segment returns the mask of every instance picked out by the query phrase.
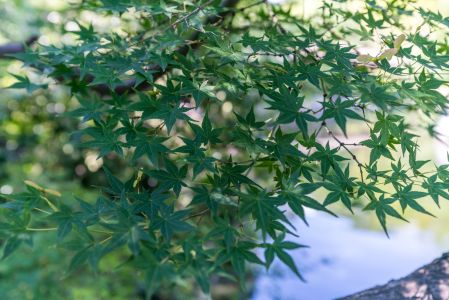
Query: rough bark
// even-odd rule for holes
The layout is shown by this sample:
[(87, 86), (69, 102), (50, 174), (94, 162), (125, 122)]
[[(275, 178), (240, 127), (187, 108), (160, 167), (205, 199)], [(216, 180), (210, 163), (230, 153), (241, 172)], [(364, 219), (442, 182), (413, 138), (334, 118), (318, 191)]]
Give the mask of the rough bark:
[(383, 300), (420, 299), (432, 300), (449, 299), (449, 252), (444, 254), (439, 258), (428, 264), (418, 269), (405, 277), (396, 280), (392, 280), (384, 285), (374, 287), (339, 299), (342, 300), (366, 300), (370, 299)]

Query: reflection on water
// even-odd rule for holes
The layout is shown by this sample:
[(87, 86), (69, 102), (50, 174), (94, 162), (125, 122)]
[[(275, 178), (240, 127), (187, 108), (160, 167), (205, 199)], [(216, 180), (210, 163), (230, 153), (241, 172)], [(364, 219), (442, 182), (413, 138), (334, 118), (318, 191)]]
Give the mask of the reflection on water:
[(308, 282), (302, 283), (283, 263), (276, 261), (269, 273), (262, 271), (256, 280), (253, 300), (272, 300), (276, 299), (285, 300), (309, 300), (332, 299), (350, 294), (376, 285), (385, 283), (390, 279), (402, 277), (434, 259), (446, 251), (443, 246), (437, 244), (432, 233), (428, 231), (424, 231), (413, 225), (403, 226), (392, 231), (389, 240), (382, 232), (356, 228), (352, 220), (345, 218), (336, 218), (324, 214), (309, 212), (309, 220), (310, 227), (306, 227), (299, 219), (294, 220), (294, 224), (301, 236), (297, 238), (292, 236), (290, 240), (311, 246), (307, 249), (301, 249), (290, 252)]

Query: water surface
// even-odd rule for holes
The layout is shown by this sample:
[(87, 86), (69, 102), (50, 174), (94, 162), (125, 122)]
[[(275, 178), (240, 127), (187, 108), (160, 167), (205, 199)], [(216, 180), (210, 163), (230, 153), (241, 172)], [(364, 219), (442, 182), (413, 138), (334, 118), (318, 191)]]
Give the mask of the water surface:
[(296, 275), (277, 260), (268, 274), (264, 270), (257, 277), (253, 300), (326, 300), (344, 296), (379, 284), (383, 284), (392, 279), (402, 277), (436, 258), (446, 251), (442, 243), (438, 243), (432, 231), (422, 229), (415, 225), (411, 224), (394, 229), (390, 234), (389, 240), (383, 232), (357, 228), (352, 220), (348, 218), (336, 218), (321, 213), (309, 212), (309, 227), (305, 226), (299, 219), (294, 219), (294, 224), (301, 236), (297, 238), (292, 236), (290, 240), (311, 246), (310, 248), (294, 250), (290, 252), (307, 282), (301, 282)]

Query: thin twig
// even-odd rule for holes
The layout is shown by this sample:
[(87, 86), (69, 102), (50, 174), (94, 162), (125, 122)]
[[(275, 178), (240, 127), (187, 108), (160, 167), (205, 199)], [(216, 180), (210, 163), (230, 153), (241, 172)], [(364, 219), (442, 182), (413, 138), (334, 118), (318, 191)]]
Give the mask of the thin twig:
[(196, 14), (214, 1), (215, 0), (211, 0), (199, 6), (191, 12), (185, 16), (179, 19), (168, 26), (167, 29), (171, 28), (175, 28), (178, 24), (190, 18), (191, 17)]
[(188, 220), (196, 217), (201, 216), (205, 214), (209, 211), (209, 208), (207, 208), (197, 213), (187, 216), (184, 220)]
[(363, 172), (362, 168), (364, 168), (363, 164), (359, 161), (356, 155), (348, 148), (346, 144), (341, 141), (338, 137), (336, 137), (334, 133), (324, 124), (324, 126), (327, 130), (329, 135), (337, 142), (338, 142), (340, 146), (344, 148), (351, 156), (351, 158), (357, 163), (358, 169), (359, 167), (362, 182), (364, 182), (364, 179)]
[(55, 227), (51, 228), (33, 228), (27, 227), (26, 230), (29, 231), (53, 231), (59, 229)]

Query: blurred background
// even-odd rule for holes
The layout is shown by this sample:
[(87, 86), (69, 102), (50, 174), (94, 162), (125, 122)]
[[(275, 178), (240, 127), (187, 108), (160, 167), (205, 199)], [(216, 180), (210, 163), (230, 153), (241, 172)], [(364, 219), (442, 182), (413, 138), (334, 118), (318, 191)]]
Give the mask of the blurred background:
[[(342, 217), (337, 218), (313, 212), (308, 213), (309, 228), (290, 215), (301, 237), (290, 239), (311, 247), (291, 252), (307, 282), (302, 282), (282, 264), (277, 263), (269, 273), (256, 269), (252, 291), (249, 297), (256, 300), (286, 299), (330, 299), (352, 293), (405, 275), (449, 250), (449, 203), (443, 201), (439, 210), (430, 199), (422, 202), (426, 209), (434, 214), (436, 218), (410, 213), (406, 215), (410, 223), (390, 222), (390, 240), (383, 233), (374, 215), (362, 214), (348, 215), (342, 208), (334, 207)], [(103, 178), (99, 171), (105, 162), (109, 168), (121, 168), (120, 161), (96, 159), (97, 153), (74, 148), (71, 142), (79, 138), (76, 134), (69, 135), (78, 129), (78, 122), (63, 115), (77, 105), (66, 87), (52, 85), (47, 91), (38, 90), (29, 95), (25, 91), (5, 89), (16, 80), (10, 74), (27, 74), (33, 82), (45, 83), (45, 79), (22, 67), (19, 61), (1, 59), (0, 64), (0, 193), (7, 194), (20, 191), (23, 187), (23, 181), (27, 179), (62, 192), (65, 198), (72, 199), (74, 194), (85, 199), (94, 199), (97, 194), (90, 186), (102, 184)], [(101, 264), (117, 266), (109, 270), (102, 267), (102, 276), (96, 276), (85, 268), (68, 275), (65, 270), (69, 260), (59, 249), (49, 247), (48, 239), (54, 239), (53, 234), (42, 233), (36, 236), (33, 247), (24, 248), (0, 263), (0, 296), (1, 300), (18, 299), (139, 299), (139, 280), (132, 270), (119, 264), (120, 254), (108, 255)], [(87, 24), (92, 23), (97, 31), (102, 31), (134, 25), (132, 21), (114, 16), (100, 17), (89, 11), (75, 13), (70, 10), (70, 1), (56, 0), (0, 0), (0, 44), (12, 41), (22, 41), (34, 34), (39, 34), (39, 43), (47, 45), (74, 42), (70, 32), (79, 29), (75, 19)], [(443, 136), (443, 143), (424, 136), (420, 139), (421, 159), (429, 159), (437, 163), (446, 163), (449, 139)], [(320, 1), (310, 0), (290, 1), (301, 15), (312, 15), (320, 6)], [(417, 4), (440, 12), (445, 16), (449, 16), (449, 7), (444, 0), (421, 0)], [(449, 134), (449, 118), (442, 117), (435, 130), (443, 134)], [(368, 134), (348, 124), (350, 135), (362, 140)], [(222, 298), (237, 298), (235, 289), (224, 290)], [(220, 112), (224, 116), (231, 114), (232, 104), (227, 103)], [(367, 158), (370, 153), (357, 153), (363, 158)], [(373, 45), (366, 44), (367, 51), (373, 50)], [(282, 6), (284, 0), (271, 1)], [(261, 106), (258, 114), (267, 113)], [(184, 288), (187, 292), (191, 287), (186, 283)]]

